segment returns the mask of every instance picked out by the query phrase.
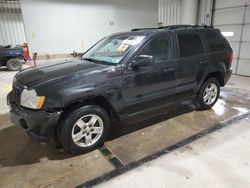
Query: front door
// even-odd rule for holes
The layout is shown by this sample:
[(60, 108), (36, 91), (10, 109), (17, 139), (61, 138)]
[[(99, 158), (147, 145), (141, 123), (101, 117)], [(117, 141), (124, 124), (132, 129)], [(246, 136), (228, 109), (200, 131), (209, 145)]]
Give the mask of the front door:
[(124, 70), (123, 82), (124, 100), (126, 106), (125, 113), (129, 115), (134, 115), (143, 113), (159, 107), (170, 102), (174, 101), (174, 96), (177, 90), (176, 88), (175, 77), (176, 61), (172, 59), (173, 50), (170, 36), (164, 36), (166, 37), (157, 38), (153, 39), (146, 44), (141, 50), (137, 56), (143, 55), (152, 56), (154, 63), (151, 65), (145, 66), (141, 66), (135, 69), (130, 66), (129, 65), (127, 70)]

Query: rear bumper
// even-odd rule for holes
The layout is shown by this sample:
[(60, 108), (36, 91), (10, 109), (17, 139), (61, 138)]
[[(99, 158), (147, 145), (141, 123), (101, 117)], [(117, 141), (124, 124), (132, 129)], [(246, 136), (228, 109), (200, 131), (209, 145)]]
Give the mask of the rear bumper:
[(15, 104), (11, 103), (10, 105), (9, 103), (10, 109), (10, 118), (12, 123), (17, 126), (21, 127), (26, 130), (27, 133), (35, 140), (39, 142), (45, 142), (49, 140), (50, 136), (52, 136), (59, 119), (61, 112), (47, 112), (40, 110), (32, 110), (17, 106)]
[(230, 78), (232, 74), (232, 68), (231, 68), (226, 72), (224, 85), (227, 83)]

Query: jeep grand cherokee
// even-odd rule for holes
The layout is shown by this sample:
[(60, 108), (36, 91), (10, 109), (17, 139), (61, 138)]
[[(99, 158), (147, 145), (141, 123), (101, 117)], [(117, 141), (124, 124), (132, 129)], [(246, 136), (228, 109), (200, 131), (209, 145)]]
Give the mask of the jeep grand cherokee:
[(54, 64), (37, 66), (18, 72), (14, 78), (12, 91), (8, 94), (8, 104), (10, 105), (11, 119), (13, 123), (26, 129), (27, 133), (40, 141), (45, 141), (52, 137), (57, 139), (66, 151), (74, 153), (83, 153), (91, 151), (104, 142), (109, 130), (111, 122), (115, 120), (123, 121), (138, 119), (135, 117), (147, 117), (157, 109), (191, 99), (200, 109), (210, 109), (217, 101), (221, 87), (225, 85), (231, 74), (231, 66), (233, 55), (232, 49), (219, 30), (209, 26), (187, 25), (164, 26), (166, 27), (134, 29), (130, 32), (117, 33), (104, 38), (84, 53), (81, 60), (64, 61)]

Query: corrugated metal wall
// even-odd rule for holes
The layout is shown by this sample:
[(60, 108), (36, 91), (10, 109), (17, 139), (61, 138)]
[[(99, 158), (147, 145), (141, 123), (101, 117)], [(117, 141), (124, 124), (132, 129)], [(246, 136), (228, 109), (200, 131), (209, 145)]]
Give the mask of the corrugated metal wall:
[[(234, 51), (234, 58), (232, 66), (235, 74), (250, 76), (250, 0), (198, 0), (159, 0), (159, 22), (163, 22), (163, 25), (176, 24), (191, 24), (189, 23), (195, 24), (195, 23), (211, 25), (211, 24), (220, 29), (226, 37)], [(212, 19), (212, 12), (214, 11), (214, 15)], [(197, 10), (198, 5), (198, 13), (196, 16)], [(214, 1), (214, 10), (213, 10), (213, 3)]]
[(221, 30), (224, 34), (228, 35), (226, 37), (232, 47), (234, 51), (234, 60), (232, 65), (233, 67), (233, 72), (237, 74), (242, 75), (250, 76), (250, 33), (250, 0), (216, 0), (214, 14), (214, 21), (213, 25)]
[(168, 25), (179, 24), (181, 23), (181, 0), (159, 0), (158, 5), (158, 21), (164, 25)]
[(181, 24), (196, 24), (197, 20), (197, 14), (198, 4), (198, 0), (159, 0), (158, 5), (158, 21), (164, 25)]
[(182, 6), (182, 24), (197, 24), (198, 6), (198, 0), (181, 0)]
[(212, 14), (213, 4), (213, 0), (199, 0), (198, 17), (198, 24), (200, 24), (211, 25), (212, 23)]
[(20, 4), (19, 0), (0, 0), (0, 45), (11, 45), (15, 46), (16, 45), (22, 44), (27, 41), (26, 40), (22, 16)]

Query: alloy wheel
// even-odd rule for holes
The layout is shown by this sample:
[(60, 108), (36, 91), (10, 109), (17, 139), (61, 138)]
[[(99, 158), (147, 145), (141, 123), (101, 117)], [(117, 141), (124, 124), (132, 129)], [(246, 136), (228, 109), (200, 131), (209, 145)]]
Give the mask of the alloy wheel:
[(203, 96), (203, 100), (206, 105), (210, 105), (215, 101), (217, 97), (218, 91), (217, 85), (214, 83), (210, 83), (210, 85), (209, 83), (204, 91)]
[(94, 145), (101, 137), (103, 133), (104, 127), (102, 118), (97, 115), (93, 114), (88, 114), (78, 119), (74, 125), (72, 129), (72, 139), (74, 143), (80, 147), (88, 147)]

